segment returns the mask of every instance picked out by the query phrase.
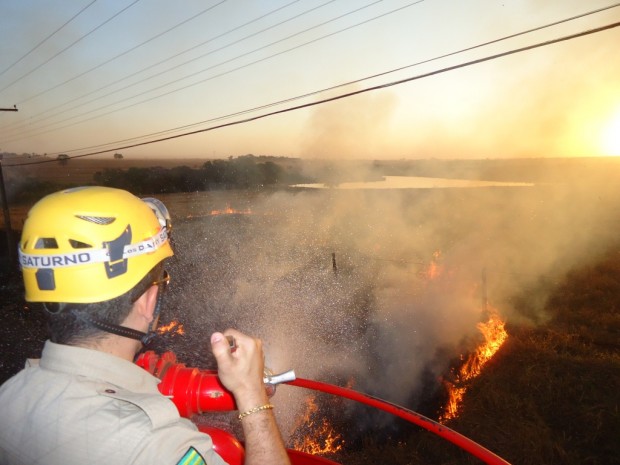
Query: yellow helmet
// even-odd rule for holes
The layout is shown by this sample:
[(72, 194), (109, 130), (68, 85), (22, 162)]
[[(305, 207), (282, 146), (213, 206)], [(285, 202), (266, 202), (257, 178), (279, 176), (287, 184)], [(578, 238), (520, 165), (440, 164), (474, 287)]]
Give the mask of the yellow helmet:
[(139, 199), (127, 191), (104, 187), (80, 187), (65, 190), (46, 196), (32, 207), (25, 222), (19, 247), (19, 258), (24, 280), (27, 301), (35, 302), (93, 303), (112, 299), (129, 291), (157, 264), (164, 259), (173, 255), (168, 236), (170, 228), (170, 218), (164, 205), (155, 199)]

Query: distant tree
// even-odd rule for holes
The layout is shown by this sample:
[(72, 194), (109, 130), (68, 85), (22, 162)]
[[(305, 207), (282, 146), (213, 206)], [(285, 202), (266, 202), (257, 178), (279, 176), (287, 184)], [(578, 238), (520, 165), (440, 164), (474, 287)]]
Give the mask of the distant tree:
[(244, 155), (230, 162), (230, 167), (233, 177), (234, 182), (238, 187), (245, 188), (250, 188), (262, 184), (262, 181), (259, 170), (253, 155)]
[(147, 168), (131, 167), (127, 169), (115, 168), (107, 168), (94, 174), (94, 180), (96, 184), (126, 189), (136, 194), (149, 194), (198, 191), (217, 189), (250, 189), (294, 183), (312, 182), (293, 167), (285, 168), (276, 163), (269, 161), (258, 163), (259, 158), (249, 154), (241, 157), (226, 160), (216, 159), (205, 162), (201, 168), (193, 169), (187, 166), (179, 166), (169, 169), (157, 166)]
[(284, 170), (279, 166), (277, 164), (270, 161), (268, 161), (259, 165), (263, 180), (263, 183), (267, 185), (273, 185), (278, 183), (282, 179)]
[(169, 170), (167, 175), (169, 178), (168, 184), (172, 186), (176, 192), (190, 192), (203, 190), (205, 186), (205, 182), (203, 178), (203, 172), (200, 170), (195, 170), (187, 166), (178, 166)]
[(125, 172), (118, 168), (106, 168), (102, 172), (98, 171), (93, 176), (95, 183), (109, 187), (124, 188), (128, 187), (125, 177)]
[(114, 155), (114, 159), (122, 159), (124, 158), (122, 154), (120, 153), (115, 153)]

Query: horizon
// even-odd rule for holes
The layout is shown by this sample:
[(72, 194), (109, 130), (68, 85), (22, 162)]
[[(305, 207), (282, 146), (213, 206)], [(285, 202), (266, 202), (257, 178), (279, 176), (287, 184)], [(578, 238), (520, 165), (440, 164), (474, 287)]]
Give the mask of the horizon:
[[(540, 160), (595, 160), (620, 161), (620, 157), (616, 156), (602, 155), (566, 156), (526, 156), (510, 158), (501, 156), (495, 157), (455, 158), (445, 157), (394, 158), (332, 158), (328, 157), (322, 158), (304, 158), (298, 156), (248, 153), (229, 155), (213, 158), (205, 156), (195, 156), (179, 157), (168, 154), (159, 155), (127, 154), (120, 153), (124, 156), (118, 162), (128, 161), (189, 160), (226, 160), (247, 157), (285, 159), (324, 162), (378, 162), (382, 163), (397, 162), (428, 161), (434, 160), (439, 162), (458, 161), (468, 162), (479, 161), (517, 161)], [(22, 153), (8, 152), (0, 152), (0, 161), (3, 156), (5, 160), (29, 158), (44, 158), (50, 161), (58, 161), (57, 154), (26, 152)], [(68, 155), (68, 160), (92, 160), (105, 161), (114, 159), (114, 153), (83, 156), (75, 156)]]
[[(180, 157), (167, 154), (158, 155), (128, 154), (121, 153), (122, 158), (115, 160), (121, 163), (125, 161), (165, 161), (202, 160), (206, 161), (213, 160), (227, 160), (248, 157), (299, 160), (309, 162), (316, 162), (349, 163), (353, 162), (396, 163), (422, 161), (448, 162), (453, 161), (466, 162), (501, 161), (562, 161), (584, 161), (595, 160), (615, 162), (620, 162), (620, 156), (598, 155), (568, 156), (526, 156), (510, 158), (501, 156), (495, 157), (476, 157), (472, 158), (446, 157), (394, 158), (332, 158), (328, 157), (322, 158), (305, 158), (297, 156), (248, 153), (232, 155), (224, 155), (214, 158), (206, 156), (188, 156)], [(26, 152), (22, 153), (8, 152), (0, 152), (0, 160), (29, 159), (44, 158), (48, 162), (58, 161), (57, 154)], [(78, 161), (83, 160), (107, 161), (114, 159), (114, 153), (110, 153), (75, 157), (68, 155), (68, 160)], [(13, 166), (9, 164), (4, 166)]]

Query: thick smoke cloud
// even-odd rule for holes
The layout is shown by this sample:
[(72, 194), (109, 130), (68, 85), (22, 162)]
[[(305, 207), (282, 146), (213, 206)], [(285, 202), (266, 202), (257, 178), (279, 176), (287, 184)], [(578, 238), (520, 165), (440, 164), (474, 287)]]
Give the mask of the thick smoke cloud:
[[(544, 321), (544, 303), (551, 289), (567, 272), (595, 259), (616, 240), (618, 216), (613, 213), (617, 203), (612, 186), (581, 180), (568, 183), (507, 188), (363, 190), (310, 190), (251, 195), (205, 193), (166, 199), (177, 219), (174, 232), (177, 254), (171, 265), (174, 283), (164, 318), (178, 318), (185, 324), (186, 336), (174, 340), (173, 348), (182, 360), (202, 366), (214, 363), (208, 351), (208, 334), (231, 326), (264, 339), (268, 364), (275, 372), (294, 368), (298, 376), (342, 384), (352, 381), (354, 388), (417, 410), (427, 383), (446, 373), (450, 360), (458, 356), (477, 335), (476, 323), (484, 319), (486, 300), (512, 323)], [(276, 396), (284, 429), (289, 432), (303, 406), (304, 390), (282, 386)], [(213, 209), (224, 209), (227, 204), (240, 211), (251, 209), (251, 214), (209, 215)], [(527, 309), (518, 303), (527, 294)]]

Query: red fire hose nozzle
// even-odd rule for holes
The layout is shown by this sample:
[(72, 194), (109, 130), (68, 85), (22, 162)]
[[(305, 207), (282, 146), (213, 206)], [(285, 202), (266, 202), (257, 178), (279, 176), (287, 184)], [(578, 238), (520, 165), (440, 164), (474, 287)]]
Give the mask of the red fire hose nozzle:
[[(147, 351), (138, 357), (136, 364), (161, 380), (158, 387), (160, 392), (171, 399), (176, 406), (181, 416), (190, 418), (194, 415), (210, 411), (228, 411), (237, 409), (233, 395), (221, 383), (215, 370), (202, 370), (195, 368), (188, 368), (183, 363), (177, 362), (176, 355), (170, 351), (159, 356), (153, 351)], [(293, 370), (274, 375), (267, 369), (263, 380), (269, 397), (274, 396), (277, 384), (296, 380), (295, 374)]]

